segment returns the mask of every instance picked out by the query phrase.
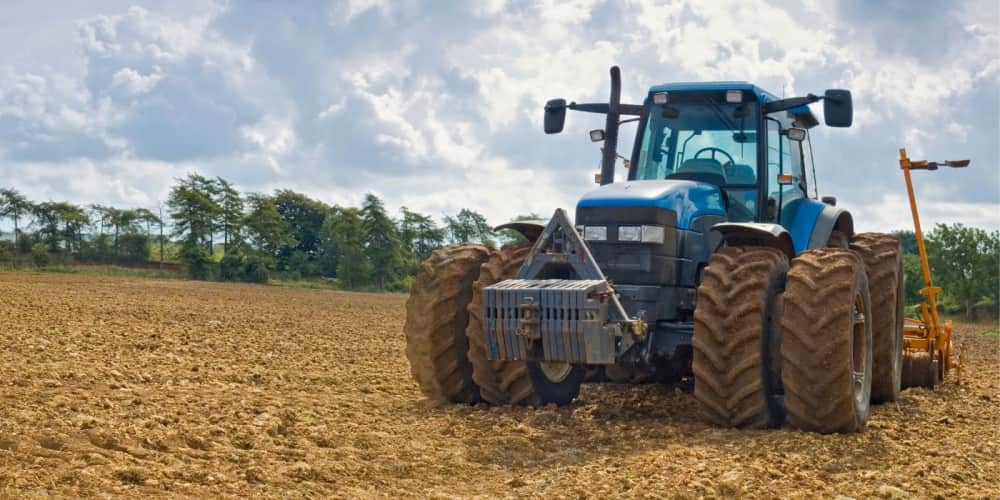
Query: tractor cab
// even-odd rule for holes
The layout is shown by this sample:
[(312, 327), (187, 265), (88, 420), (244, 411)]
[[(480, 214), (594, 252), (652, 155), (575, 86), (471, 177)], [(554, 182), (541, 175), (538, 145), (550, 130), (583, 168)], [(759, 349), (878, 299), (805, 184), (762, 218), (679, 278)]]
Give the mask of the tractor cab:
[(628, 176), (628, 180), (693, 180), (718, 186), (724, 199), (727, 220), (733, 222), (781, 222), (781, 210), (796, 200), (809, 197), (812, 158), (807, 129), (818, 123), (807, 106), (763, 116), (761, 112), (762, 104), (778, 100), (770, 94), (746, 82), (721, 82), (660, 85), (651, 89), (643, 107)]

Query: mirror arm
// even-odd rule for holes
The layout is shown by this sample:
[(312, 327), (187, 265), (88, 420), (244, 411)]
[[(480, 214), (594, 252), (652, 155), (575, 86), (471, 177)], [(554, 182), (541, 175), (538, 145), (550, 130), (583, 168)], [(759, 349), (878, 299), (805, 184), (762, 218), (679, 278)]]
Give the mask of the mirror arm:
[[(571, 110), (594, 113), (607, 114), (610, 112), (610, 105), (607, 103), (580, 103), (572, 102), (565, 106)], [(643, 105), (625, 104), (618, 105), (618, 114), (623, 115), (636, 116), (640, 116), (643, 110)], [(546, 109), (549, 109), (547, 105)]]
[(801, 97), (789, 98), (765, 103), (762, 109), (765, 114), (792, 109), (800, 106), (814, 103), (824, 99), (824, 97), (815, 95), (810, 93), (805, 97)]
[(610, 107), (608, 103), (579, 103), (572, 102), (567, 105), (568, 109), (585, 112), (607, 114)]

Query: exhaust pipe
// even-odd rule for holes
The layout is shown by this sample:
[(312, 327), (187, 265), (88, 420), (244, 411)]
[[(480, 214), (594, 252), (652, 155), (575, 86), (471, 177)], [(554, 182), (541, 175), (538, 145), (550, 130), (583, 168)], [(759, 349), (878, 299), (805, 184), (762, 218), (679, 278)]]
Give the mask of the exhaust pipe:
[(601, 167), (601, 186), (614, 182), (615, 164), (617, 160), (617, 148), (620, 114), (621, 85), (620, 70), (618, 66), (612, 66), (610, 70), (611, 84), (611, 90), (609, 102), (609, 108), (606, 118), (604, 143)]

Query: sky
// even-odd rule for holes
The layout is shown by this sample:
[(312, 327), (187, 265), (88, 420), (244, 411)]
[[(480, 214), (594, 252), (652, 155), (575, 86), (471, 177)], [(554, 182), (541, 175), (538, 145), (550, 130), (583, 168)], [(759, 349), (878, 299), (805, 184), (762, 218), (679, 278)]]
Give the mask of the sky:
[(32, 199), (154, 208), (165, 200), (173, 180), (192, 172), (227, 178), (243, 191), (296, 190), (330, 204), (359, 205), (367, 191), (382, 196), (391, 211), (403, 206), (439, 217), (471, 207), (498, 224), (524, 213), (550, 214), (557, 207), (571, 208), (591, 188), (601, 153), (586, 131), (604, 126), (601, 115), (570, 114), (564, 134), (547, 137), (542, 131), (543, 102), (557, 96), (580, 102), (607, 101), (609, 66), (619, 64), (623, 75), (623, 102), (640, 102), (651, 85), (682, 81), (746, 80), (785, 97), (844, 87), (854, 92), (855, 121), (850, 129), (819, 127), (811, 132), (820, 195), (832, 195), (854, 215), (856, 230), (911, 228), (904, 183), (897, 161), (900, 146), (916, 159), (972, 158), (969, 169), (914, 173), (923, 223), (958, 222), (998, 230), (1000, 223), (1000, 1), (722, 1), (584, 0), (381, 1), (212, 2), (182, 0), (59, 2), (4, 0), (0, 5), (0, 186), (12, 186)]

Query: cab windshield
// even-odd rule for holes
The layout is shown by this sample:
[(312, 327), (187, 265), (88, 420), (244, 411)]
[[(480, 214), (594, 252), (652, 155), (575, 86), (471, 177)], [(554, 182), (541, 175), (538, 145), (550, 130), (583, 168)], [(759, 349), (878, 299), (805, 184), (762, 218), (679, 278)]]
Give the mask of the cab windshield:
[(649, 113), (643, 132), (636, 163), (630, 169), (630, 180), (681, 179), (708, 182), (724, 188), (730, 200), (730, 220), (750, 221), (754, 219), (757, 181), (757, 150), (758, 138), (756, 132), (759, 108), (751, 93), (746, 93), (742, 103), (726, 103), (724, 92), (700, 92), (696, 93), (673, 93), (668, 96), (668, 103), (663, 105), (649, 104)]

